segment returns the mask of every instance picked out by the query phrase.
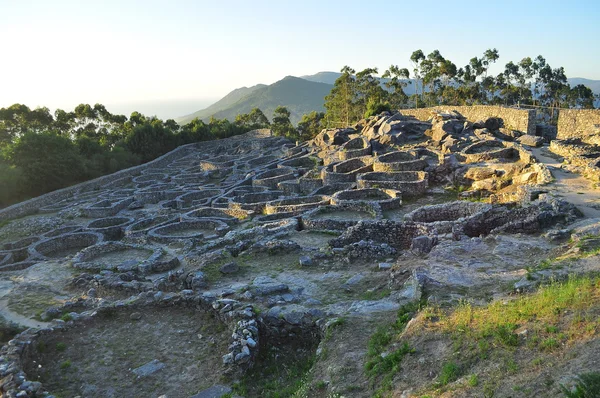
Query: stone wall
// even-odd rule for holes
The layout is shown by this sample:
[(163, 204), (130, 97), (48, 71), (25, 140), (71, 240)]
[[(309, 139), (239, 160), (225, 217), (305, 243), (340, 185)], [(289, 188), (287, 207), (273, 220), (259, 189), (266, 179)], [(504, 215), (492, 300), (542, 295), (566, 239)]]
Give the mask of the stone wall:
[(154, 160), (147, 163), (120, 171), (62, 189), (54, 191), (8, 207), (0, 210), (0, 221), (17, 218), (36, 213), (42, 207), (50, 205), (72, 197), (82, 192), (97, 190), (108, 184), (113, 184), (141, 174), (142, 171), (148, 168), (161, 168), (166, 166), (175, 160), (200, 149), (210, 149), (214, 147), (225, 145), (232, 145), (242, 140), (260, 138), (271, 137), (270, 130), (263, 129), (261, 130), (255, 130), (242, 135), (233, 137), (223, 140), (218, 140), (189, 144), (181, 146), (170, 152)]
[(598, 135), (598, 130), (600, 130), (600, 110), (584, 109), (561, 109), (559, 113), (557, 139), (582, 138), (594, 135)]
[(525, 133), (529, 135), (535, 135), (536, 129), (535, 114), (535, 110), (524, 110), (498, 106), (477, 105), (473, 106), (439, 106), (427, 108), (409, 109), (401, 109), (400, 112), (404, 115), (410, 115), (415, 117), (420, 120), (428, 120), (432, 118), (432, 112), (447, 111), (456, 110), (470, 121), (474, 122), (480, 120), (485, 120), (490, 117), (494, 117), (501, 118), (504, 122), (505, 127)]

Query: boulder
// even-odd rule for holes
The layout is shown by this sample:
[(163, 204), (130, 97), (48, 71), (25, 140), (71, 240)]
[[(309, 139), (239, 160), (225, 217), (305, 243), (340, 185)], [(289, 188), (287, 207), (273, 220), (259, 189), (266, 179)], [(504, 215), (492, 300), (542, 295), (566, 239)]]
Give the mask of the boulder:
[(536, 172), (528, 172), (513, 177), (512, 180), (513, 184), (520, 185), (527, 185), (536, 184), (537, 182), (538, 177), (538, 173)]
[(478, 120), (472, 124), (472, 128), (475, 129), (481, 129), (485, 128), (485, 122), (482, 120)]
[(531, 147), (539, 147), (543, 145), (544, 139), (543, 137), (534, 136), (530, 135), (524, 135), (520, 137), (517, 140), (520, 144)]
[(500, 118), (494, 117), (490, 117), (485, 121), (484, 126), (489, 130), (493, 130), (491, 131), (497, 130), (502, 127), (504, 127), (504, 123), (502, 119)]
[(219, 268), (219, 271), (224, 274), (231, 274), (235, 273), (239, 271), (239, 265), (235, 262), (231, 262), (223, 265)]
[(465, 174), (465, 178), (475, 181), (479, 181), (494, 177), (498, 174), (496, 170), (489, 167), (470, 167)]

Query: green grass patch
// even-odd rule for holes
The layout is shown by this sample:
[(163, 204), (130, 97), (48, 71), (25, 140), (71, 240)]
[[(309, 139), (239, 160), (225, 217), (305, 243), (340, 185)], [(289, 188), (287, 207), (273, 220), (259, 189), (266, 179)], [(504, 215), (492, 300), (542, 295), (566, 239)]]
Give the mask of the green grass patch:
[[(271, 398), (279, 398), (299, 396), (311, 396), (306, 395), (313, 385), (309, 372), (315, 363), (316, 357), (313, 350), (317, 347), (298, 346), (298, 344), (291, 344), (285, 346), (268, 348), (260, 352), (256, 363), (233, 387), (234, 395)], [(319, 388), (324, 388), (321, 384)]]
[(452, 362), (446, 362), (442, 367), (439, 377), (439, 384), (444, 386), (458, 379), (460, 375), (460, 367), (456, 363)]
[(599, 325), (596, 314), (600, 297), (600, 278), (571, 278), (565, 282), (556, 282), (540, 288), (536, 293), (508, 301), (495, 301), (484, 307), (474, 307), (468, 303), (464, 303), (446, 317), (442, 323), (445, 330), (463, 337), (470, 337), (478, 341), (482, 339), (492, 339), (503, 346), (515, 347), (520, 344), (519, 339), (515, 332), (519, 327), (526, 327), (532, 334), (529, 338), (529, 343), (544, 349), (552, 349), (559, 345), (559, 336), (568, 339), (583, 334), (595, 333)]
[(395, 322), (388, 325), (379, 327), (369, 340), (367, 348), (367, 361), (365, 365), (365, 369), (370, 379), (373, 386), (379, 384), (380, 386), (375, 393), (375, 397), (381, 396), (387, 391), (391, 389), (393, 377), (398, 373), (402, 359), (415, 351), (405, 342), (398, 347), (390, 351), (389, 346), (394, 342), (398, 342), (398, 335), (403, 331), (407, 324), (420, 308), (420, 302), (415, 302), (403, 306), (399, 309), (397, 318)]
[(593, 372), (591, 373), (587, 373), (577, 376), (575, 385), (573, 389), (568, 389), (563, 385), (561, 385), (561, 390), (563, 391), (565, 398), (600, 398), (600, 372)]

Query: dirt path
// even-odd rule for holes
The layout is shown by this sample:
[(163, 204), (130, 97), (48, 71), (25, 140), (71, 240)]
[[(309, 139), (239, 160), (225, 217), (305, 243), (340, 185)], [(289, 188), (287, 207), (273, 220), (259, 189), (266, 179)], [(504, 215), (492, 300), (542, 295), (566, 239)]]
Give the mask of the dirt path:
[(549, 184), (558, 194), (562, 198), (578, 207), (582, 211), (586, 218), (596, 218), (600, 217), (600, 190), (593, 188), (591, 182), (579, 174), (567, 172), (561, 168), (561, 163), (557, 160), (545, 154), (547, 150), (547, 146), (540, 148), (533, 148), (532, 153), (540, 162), (545, 164), (551, 172), (555, 179), (553, 183)]

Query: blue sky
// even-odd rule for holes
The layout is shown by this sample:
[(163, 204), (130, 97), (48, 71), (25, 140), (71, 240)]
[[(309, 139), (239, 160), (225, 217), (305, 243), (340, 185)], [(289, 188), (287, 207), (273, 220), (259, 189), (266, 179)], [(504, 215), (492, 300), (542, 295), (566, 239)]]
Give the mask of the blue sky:
[(600, 79), (600, 1), (410, 1), (301, 1), (153, 1), (121, 1), (0, 0), (0, 35), (2, 39), (2, 60), (0, 64), (0, 107), (20, 101), (32, 107), (41, 105), (68, 108), (82, 102), (120, 103), (152, 101), (218, 98), (237, 87), (277, 81), (287, 75), (297, 76), (330, 70), (339, 71), (345, 64), (357, 69), (376, 66), (382, 71), (391, 64), (409, 67), (409, 55), (418, 48), (428, 53), (436, 49), (460, 67), (492, 46), (499, 50), (500, 59), (493, 72), (499, 72), (508, 61), (542, 54), (553, 67), (564, 66), (568, 76)]

